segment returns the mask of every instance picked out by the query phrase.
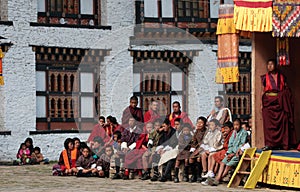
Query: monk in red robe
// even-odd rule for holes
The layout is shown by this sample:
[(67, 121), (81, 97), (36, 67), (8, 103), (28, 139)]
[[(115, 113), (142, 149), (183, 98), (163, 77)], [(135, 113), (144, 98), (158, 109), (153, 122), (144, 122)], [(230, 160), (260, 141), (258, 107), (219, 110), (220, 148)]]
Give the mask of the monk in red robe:
[(142, 109), (138, 107), (137, 108), (138, 102), (138, 98), (136, 96), (132, 96), (130, 99), (130, 105), (126, 108), (124, 109), (122, 117), (122, 127), (127, 128), (129, 126), (128, 123), (130, 118), (132, 117), (139, 123), (137, 124), (142, 124), (144, 122), (143, 113)]
[(160, 118), (160, 115), (158, 109), (158, 102), (156, 101), (152, 101), (150, 107), (150, 108), (144, 115), (144, 122), (147, 123), (149, 122), (154, 123), (155, 121), (156, 120)]
[(268, 71), (265, 75), (261, 76), (264, 92), (262, 98), (262, 110), (264, 130), (265, 144), (263, 150), (280, 149), (282, 148), (286, 150), (295, 145), (296, 143), (295, 133), (294, 126), (293, 101), (291, 93), (287, 86), (285, 77), (276, 69), (276, 60), (269, 60), (267, 63), (267, 69)]
[(106, 133), (104, 129), (103, 128), (105, 124), (105, 118), (104, 116), (100, 116), (98, 122), (94, 127), (87, 141), (89, 143), (92, 145), (93, 143), (94, 138), (98, 136), (102, 138), (104, 140), (106, 140)]
[(172, 105), (173, 111), (172, 113), (167, 116), (167, 117), (171, 123), (171, 127), (175, 127), (175, 119), (180, 118), (182, 121), (182, 123), (189, 123), (191, 127), (194, 127), (192, 122), (189, 118), (187, 114), (187, 113), (181, 111), (181, 107), (179, 102), (178, 101), (174, 101)]

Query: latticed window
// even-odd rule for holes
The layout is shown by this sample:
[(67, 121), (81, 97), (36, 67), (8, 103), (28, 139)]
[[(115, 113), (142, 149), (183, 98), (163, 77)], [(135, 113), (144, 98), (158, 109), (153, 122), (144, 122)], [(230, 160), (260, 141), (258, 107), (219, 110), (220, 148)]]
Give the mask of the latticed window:
[(214, 4), (210, 5), (210, 0), (144, 0), (144, 4), (143, 8), (144, 12), (144, 17), (147, 18), (175, 18), (173, 17), (182, 18), (208, 18), (209, 16), (209, 12), (215, 12), (218, 8), (218, 2)]
[(232, 114), (236, 117), (247, 118), (251, 115), (251, 53), (249, 52), (240, 52), (239, 55), (239, 72), (240, 70), (239, 82), (225, 85), (225, 91), (227, 99), (227, 105), (231, 110)]
[(98, 76), (100, 63), (103, 62), (104, 58), (110, 52), (107, 50), (90, 50), (74, 48), (42, 47), (34, 47), (34, 51), (36, 52), (36, 127), (38, 131), (69, 130), (88, 130), (92, 129), (94, 124), (97, 120), (100, 107), (100, 90)]
[(186, 73), (188, 65), (193, 61), (185, 55), (193, 56), (194, 52), (189, 52), (185, 51), (181, 52), (177, 51), (133, 51), (132, 54), (134, 58), (134, 83), (134, 95), (138, 96), (140, 101), (140, 105), (143, 109), (145, 113), (145, 111), (149, 110), (149, 106), (152, 101), (158, 101), (159, 105), (160, 105), (159, 109), (160, 115), (166, 115), (171, 112), (171, 104), (175, 101), (179, 101), (181, 104), (183, 112), (187, 110), (187, 97), (186, 95), (188, 92)]
[(203, 18), (204, 16), (204, 12), (205, 2), (202, 0), (178, 0), (178, 17), (196, 17)]
[(53, 24), (76, 25), (88, 25), (92, 26), (101, 24), (100, 13), (100, 0), (38, 0), (38, 23)]

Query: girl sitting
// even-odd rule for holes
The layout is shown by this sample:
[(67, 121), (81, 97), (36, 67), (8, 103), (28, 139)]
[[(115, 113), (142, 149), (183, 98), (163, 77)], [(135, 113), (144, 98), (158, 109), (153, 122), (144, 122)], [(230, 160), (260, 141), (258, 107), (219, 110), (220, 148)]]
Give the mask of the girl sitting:
[(29, 148), (27, 148), (25, 143), (22, 143), (20, 146), (20, 147), (17, 154), (17, 158), (16, 162), (20, 165), (22, 165), (29, 164), (30, 162), (30, 153), (31, 155)]
[(75, 143), (73, 139), (69, 138), (67, 138), (64, 143), (64, 145), (65, 149), (61, 152), (60, 157), (58, 163), (60, 169), (61, 173), (58, 174), (60, 175), (72, 175), (77, 173), (76, 164), (76, 162), (79, 156), (79, 152), (74, 146)]

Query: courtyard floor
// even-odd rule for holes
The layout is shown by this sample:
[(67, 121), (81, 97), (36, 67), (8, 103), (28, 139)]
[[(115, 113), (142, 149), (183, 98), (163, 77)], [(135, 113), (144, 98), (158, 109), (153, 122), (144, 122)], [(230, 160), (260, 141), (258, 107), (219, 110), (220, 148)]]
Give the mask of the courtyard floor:
[[(176, 191), (178, 192), (187, 191), (250, 191), (251, 190), (245, 190), (241, 187), (233, 189), (231, 188), (227, 188), (225, 184), (220, 185), (216, 187), (204, 186), (198, 183), (186, 183), (182, 182), (178, 183), (169, 182), (163, 183), (159, 182), (143, 181), (138, 179), (132, 180), (115, 180), (99, 178), (86, 178), (66, 177), (52, 176), (52, 164), (48, 165), (40, 165), (18, 166), (0, 166), (0, 191), (16, 191), (20, 192), (29, 191), (35, 192), (48, 191), (65, 191), (63, 192), (72, 191), (121, 191), (119, 192), (128, 191), (134, 192), (139, 191)], [(251, 191), (280, 191), (278, 189), (260, 188)], [(292, 190), (283, 190), (286, 191), (294, 191)]]

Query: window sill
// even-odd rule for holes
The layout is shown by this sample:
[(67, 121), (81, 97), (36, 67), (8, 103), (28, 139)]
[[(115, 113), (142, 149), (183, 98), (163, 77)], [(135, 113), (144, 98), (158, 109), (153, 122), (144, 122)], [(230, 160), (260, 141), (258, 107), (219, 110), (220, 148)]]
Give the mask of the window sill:
[(111, 26), (98, 26), (82, 25), (76, 25), (60, 24), (50, 24), (40, 23), (32, 22), (31, 21), (30, 26), (35, 26), (52, 27), (58, 27), (73, 28), (77, 28), (94, 29), (111, 30)]
[(88, 130), (48, 130), (50, 131), (46, 130), (48, 131), (31, 131), (30, 130), (29, 135), (37, 135), (52, 134), (65, 134), (80, 133), (89, 133), (92, 131)]
[(0, 131), (0, 135), (11, 135), (11, 131)]

